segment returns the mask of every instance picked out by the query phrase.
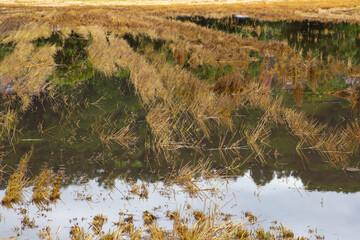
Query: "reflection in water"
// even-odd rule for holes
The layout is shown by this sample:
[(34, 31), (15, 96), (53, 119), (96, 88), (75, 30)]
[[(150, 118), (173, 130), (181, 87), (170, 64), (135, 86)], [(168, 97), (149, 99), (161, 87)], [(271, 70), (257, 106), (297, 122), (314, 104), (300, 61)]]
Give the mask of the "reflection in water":
[[(72, 85), (61, 85), (57, 87), (56, 94), (51, 97), (47, 96), (35, 100), (33, 109), (25, 113), (20, 123), (23, 128), (21, 138), (16, 144), (17, 151), (13, 152), (11, 146), (7, 148), (10, 152), (1, 163), (15, 166), (16, 161), (12, 160), (33, 148), (34, 148), (29, 168), (37, 175), (43, 163), (43, 156), (50, 156), (47, 160), (49, 167), (57, 168), (62, 164), (66, 169), (66, 175), (76, 178), (86, 173), (90, 179), (98, 176), (96, 169), (100, 163), (110, 170), (115, 165), (125, 165), (129, 162), (130, 166), (137, 162), (137, 158), (143, 155), (144, 138), (138, 139), (138, 145), (142, 147), (134, 154), (130, 151), (116, 145), (108, 151), (108, 147), (104, 146), (101, 140), (101, 136), (111, 131), (117, 130), (132, 124), (135, 128), (136, 135), (144, 136), (146, 129), (144, 122), (145, 112), (138, 98), (134, 96), (134, 91), (128, 81), (129, 72), (126, 68), (108, 78), (99, 73), (85, 82)], [(1, 182), (3, 188), (5, 183)]]
[[(360, 190), (357, 184), (359, 176), (355, 174), (351, 180), (342, 172), (319, 161), (319, 156), (313, 152), (304, 152), (305, 159), (301, 159), (296, 150), (298, 141), (290, 137), (283, 128), (271, 126), (271, 148), (277, 150), (280, 156), (268, 153), (267, 162), (263, 164), (253, 161), (245, 161), (251, 153), (246, 147), (235, 153), (228, 151), (208, 151), (222, 145), (221, 139), (232, 139), (234, 143), (238, 141), (242, 147), (247, 144), (242, 138), (243, 126), (253, 126), (264, 113), (257, 111), (240, 110), (233, 120), (238, 129), (234, 129), (236, 134), (219, 129), (217, 125), (212, 127), (212, 139), (203, 141), (198, 151), (184, 149), (164, 154), (153, 150), (151, 132), (145, 120), (146, 110), (137, 96), (129, 80), (130, 73), (128, 69), (120, 69), (109, 78), (93, 69), (92, 65), (88, 60), (87, 48), (92, 40), (91, 35), (86, 37), (72, 31), (65, 40), (60, 32), (53, 32), (49, 38), (40, 38), (33, 42), (37, 48), (49, 44), (54, 44), (59, 47), (54, 57), (57, 66), (49, 81), (58, 85), (48, 93), (35, 99), (32, 109), (28, 110), (20, 119), (21, 137), (15, 146), (16, 151), (12, 151), (13, 146), (3, 147), (7, 154), (1, 162), (15, 168), (17, 162), (12, 159), (20, 159), (25, 152), (34, 149), (30, 164), (32, 174), (37, 175), (44, 161), (43, 156), (49, 156), (47, 160), (49, 166), (57, 170), (60, 166), (64, 168), (69, 179), (68, 184), (76, 183), (81, 176), (85, 175), (90, 179), (96, 178), (100, 183), (108, 178), (110, 173), (115, 177), (125, 173), (139, 178), (139, 173), (142, 172), (142, 180), (156, 181), (167, 174), (169, 167), (180, 166), (192, 160), (195, 165), (201, 158), (207, 158), (214, 163), (214, 168), (221, 167), (235, 161), (241, 164), (240, 171), (251, 169), (251, 178), (259, 185), (263, 185), (274, 179), (274, 172), (300, 177), (311, 189), (353, 192)], [(351, 119), (348, 103), (344, 101), (334, 102), (334, 98), (326, 97), (322, 95), (305, 95), (301, 86), (296, 85), (292, 88), (294, 98), (288, 98), (292, 95), (283, 91), (278, 94), (283, 96), (285, 104), (290, 107), (297, 106), (303, 111), (320, 122), (335, 126), (347, 119)], [(137, 139), (135, 148), (128, 149), (114, 142), (110, 144), (105, 143), (103, 139), (109, 139), (109, 133), (116, 133), (128, 126), (132, 129)], [(154, 49), (161, 49), (165, 43), (164, 39), (155, 41), (126, 33), (124, 37), (135, 50), (142, 44), (153, 44)], [(274, 23), (263, 23), (247, 19), (231, 19), (229, 27), (258, 24), (278, 26)], [(193, 18), (200, 24), (210, 24), (215, 27), (221, 27), (224, 22), (200, 18)], [(269, 71), (274, 68), (275, 60), (272, 56), (264, 59), (266, 67)], [(270, 87), (273, 76), (265, 73), (262, 80)], [(328, 181), (328, 176), (337, 176), (337, 185)], [(250, 53), (250, 57), (261, 58), (256, 51)], [(299, 23), (292, 26), (300, 31), (303, 26)], [(5, 181), (0, 181), (0, 187), (5, 188)], [(152, 173), (155, 168), (159, 175), (155, 177)], [(259, 68), (259, 62), (253, 62), (255, 66)], [(239, 117), (244, 114), (247, 118)]]
[(293, 91), (293, 95), (296, 101), (296, 105), (297, 107), (301, 107), (303, 105), (304, 97), (304, 92), (301, 86), (297, 86)]
[[(50, 79), (56, 86), (35, 99), (32, 108), (24, 113), (18, 123), (21, 128), (21, 137), (11, 146), (2, 146), (5, 154), (0, 163), (16, 169), (17, 160), (26, 152), (33, 150), (28, 170), (36, 177), (44, 163), (55, 170), (64, 169), (66, 178), (63, 202), (59, 202), (44, 216), (40, 216), (39, 225), (46, 226), (51, 218), (53, 230), (60, 226), (68, 226), (69, 216), (83, 216), (88, 220), (96, 214), (102, 213), (116, 222), (121, 211), (131, 214), (140, 222), (143, 211), (160, 207), (159, 203), (167, 207), (161, 207), (159, 224), (171, 228), (164, 218), (166, 211), (182, 208), (186, 202), (191, 202), (195, 208), (204, 208), (203, 201), (189, 197), (176, 186), (177, 194), (174, 198), (169, 194), (162, 195), (156, 189), (164, 187), (159, 181), (186, 165), (195, 166), (205, 159), (211, 162), (213, 171), (235, 165), (228, 174), (230, 184), (222, 189), (226, 192), (221, 201), (232, 203), (224, 206), (224, 212), (235, 213), (236, 217), (241, 216), (241, 210), (263, 215), (266, 221), (270, 218), (285, 222), (300, 235), (308, 225), (319, 226), (321, 234), (339, 234), (351, 238), (355, 236), (354, 229), (357, 214), (352, 205), (347, 209), (335, 208), (334, 195), (343, 204), (355, 204), (359, 190), (360, 173), (337, 169), (319, 160), (320, 156), (308, 148), (299, 147), (297, 138), (289, 135), (284, 126), (269, 126), (271, 130), (269, 148), (266, 148), (266, 162), (261, 163), (253, 159), (242, 135), (245, 126), (255, 126), (264, 113), (257, 110), (240, 109), (233, 117), (235, 132), (229, 132), (216, 125), (212, 126), (210, 138), (203, 140), (196, 150), (184, 148), (163, 152), (154, 148), (154, 138), (145, 119), (147, 110), (136, 95), (134, 89), (129, 80), (130, 73), (128, 69), (120, 69), (109, 78), (94, 70), (88, 59), (86, 48), (92, 39), (73, 32), (62, 42), (61, 33), (54, 33), (48, 38), (35, 41), (37, 48), (49, 43), (61, 47), (54, 56), (57, 67)], [(314, 41), (332, 44), (324, 29), (336, 28), (335, 25), (325, 25), (306, 22), (280, 22), (276, 23), (231, 18), (224, 26), (222, 21), (198, 20), (200, 24), (210, 24), (214, 28), (229, 27), (230, 31), (246, 31), (245, 25), (257, 30), (249, 33), (262, 40), (277, 39), (288, 39), (291, 44), (306, 51), (324, 51), (320, 48), (310, 48)], [(336, 126), (352, 118), (349, 104), (322, 94), (306, 95), (302, 86), (289, 86), (293, 93), (281, 91), (285, 105), (295, 106), (322, 123)], [(150, 183), (149, 192), (155, 193), (148, 200), (138, 199), (129, 202), (124, 194), (128, 193), (128, 185), (118, 177), (127, 176), (135, 181)], [(113, 141), (122, 129), (130, 129), (137, 140), (130, 146), (121, 145), (121, 141)], [(260, 75), (264, 85), (270, 88), (273, 78), (270, 70), (274, 68), (275, 58), (265, 58), (268, 72)], [(352, 225), (341, 224), (351, 229), (339, 229), (332, 219), (333, 215), (344, 221), (348, 218), (347, 211), (351, 211)], [(8, 221), (15, 226), (18, 222), (17, 211), (4, 209)], [(133, 48), (137, 48), (139, 39), (126, 35)], [(118, 192), (105, 190), (108, 182), (113, 182)], [(11, 235), (8, 226), (0, 225), (5, 237)], [(5, 188), (8, 176), (4, 176), (0, 183), (0, 190)], [(231, 151), (231, 142), (239, 143), (238, 151)], [(348, 162), (352, 167), (357, 165), (357, 155)], [(154, 42), (154, 48), (160, 48), (165, 42)], [(32, 216), (36, 215), (35, 207), (28, 206)], [(357, 60), (357, 53), (350, 53), (355, 64)], [(25, 236), (36, 236), (29, 228)], [(60, 236), (68, 237), (68, 231), (63, 231)], [(259, 63), (254, 62), (253, 69), (260, 68)], [(86, 226), (86, 221), (72, 220)], [(293, 37), (298, 32), (304, 32), (303, 36)], [(342, 54), (329, 50), (326, 54)], [(308, 216), (316, 212), (320, 218)], [(90, 196), (89, 206), (83, 203)], [(119, 206), (119, 212), (114, 211), (113, 206)], [(252, 57), (257, 57), (257, 52), (251, 52)], [(310, 73), (310, 80), (315, 73)], [(3, 189), (0, 197), (5, 194)], [(216, 196), (211, 196), (217, 202)], [(327, 221), (320, 221), (324, 217)], [(234, 193), (237, 197), (232, 199)]]
[[(26, 152), (33, 148), (33, 152), (29, 165), (32, 175), (37, 176), (44, 162), (44, 156), (48, 156), (46, 163), (55, 170), (63, 167), (68, 180), (65, 184), (70, 185), (78, 182), (84, 175), (88, 179), (96, 179), (100, 183), (124, 174), (152, 182), (162, 178), (168, 174), (170, 168), (178, 168), (188, 163), (195, 165), (204, 158), (212, 162), (214, 168), (222, 168), (233, 162), (240, 167), (231, 175), (236, 178), (243, 171), (250, 169), (250, 176), (256, 184), (262, 186), (274, 180), (275, 173), (284, 177), (293, 176), (302, 179), (303, 184), (308, 184), (308, 188), (323, 191), (356, 192), (360, 190), (358, 183), (360, 179), (360, 175), (356, 173), (347, 173), (322, 162), (319, 155), (310, 150), (303, 149), (301, 156), (296, 150), (298, 146), (298, 139), (289, 135), (283, 127), (274, 125), (271, 129), (271, 149), (268, 150), (266, 163), (261, 164), (255, 160), (248, 159), (251, 153), (246, 147), (240, 149), (236, 152), (217, 148), (229, 140), (240, 141), (240, 146), (246, 146), (246, 142), (242, 139), (241, 135), (230, 132), (222, 132), (220, 140), (217, 125), (213, 130), (214, 134), (211, 140), (203, 141), (203, 145), (198, 147), (197, 151), (187, 148), (161, 153), (150, 148), (151, 142), (151, 134), (145, 120), (146, 112), (138, 98), (134, 95), (134, 90), (128, 80), (129, 72), (126, 68), (116, 73), (110, 78), (98, 73), (86, 81), (72, 85), (61, 85), (57, 87), (55, 96), (36, 99), (32, 111), (27, 111), (19, 123), (22, 127), (22, 135), (15, 144), (16, 151), (12, 151), (13, 147), (9, 146), (5, 148), (7, 155), (3, 157), (2, 163), (15, 168), (17, 163), (14, 159), (19, 159)], [(314, 99), (313, 96), (305, 96), (301, 109), (319, 121), (335, 126), (343, 121), (341, 117), (351, 118), (348, 104), (342, 105), (332, 100), (327, 101), (323, 98)], [(137, 138), (136, 146), (129, 149), (115, 143), (108, 145), (102, 141), (103, 136), (111, 132), (115, 132), (127, 126), (131, 126)], [(245, 125), (253, 125), (263, 114), (259, 111), (254, 111), (250, 114), (246, 109), (233, 119), (238, 128), (235, 132), (240, 133)], [(284, 102), (291, 106), (295, 105), (290, 94), (284, 93)], [(350, 166), (356, 166), (356, 156), (349, 162)], [(4, 189), (7, 181), (0, 181), (0, 187)], [(333, 113), (338, 113), (329, 115), (330, 108)]]
[[(167, 211), (179, 210), (182, 216), (187, 216), (192, 219), (192, 210), (214, 209), (213, 201), (217, 203), (224, 215), (230, 213), (232, 219), (243, 218), (247, 210), (259, 218), (254, 227), (261, 226), (268, 228), (274, 220), (282, 223), (293, 230), (296, 236), (301, 235), (315, 237), (315, 234), (331, 239), (339, 237), (343, 239), (357, 239), (359, 220), (359, 193), (354, 194), (308, 191), (298, 178), (290, 177), (281, 177), (277, 176), (266, 185), (259, 187), (248, 177), (253, 173), (246, 172), (244, 176), (233, 180), (208, 183), (201, 181), (197, 184), (202, 189), (210, 188), (215, 185), (223, 190), (224, 195), (215, 195), (205, 192), (209, 198), (205, 203), (202, 198), (192, 198), (178, 186), (168, 186), (159, 181), (147, 186), (149, 193), (148, 200), (131, 193), (129, 184), (120, 179), (115, 180), (113, 189), (105, 188), (96, 184), (96, 179), (84, 184), (68, 186), (62, 193), (62, 200), (44, 212), (40, 211), (33, 205), (26, 206), (26, 212), (31, 216), (35, 216), (35, 224), (41, 229), (50, 225), (54, 233), (59, 229), (58, 235), (59, 239), (68, 239), (70, 227), (76, 224), (87, 229), (92, 218), (98, 214), (102, 214), (108, 218), (108, 222), (104, 225), (105, 232), (114, 227), (113, 223), (118, 221), (122, 212), (126, 217), (133, 214), (135, 227), (141, 227), (143, 223), (142, 218), (142, 213), (147, 210), (157, 217), (157, 224), (161, 227), (168, 230), (172, 230), (172, 222), (166, 217)], [(2, 212), (7, 218), (0, 223), (0, 238), (11, 236), (13, 232), (13, 227), (21, 225), (22, 214), (20, 209), (3, 209)], [(37, 237), (38, 229), (26, 228), (22, 231), (23, 235), (33, 239)], [(4, 194), (3, 189), (0, 193), (0, 199)], [(315, 233), (309, 234), (309, 230), (316, 231)], [(135, 183), (141, 185), (141, 180)], [(91, 197), (86, 200), (87, 195)], [(188, 204), (191, 208), (186, 207)]]
[[(54, 83), (59, 84), (67, 84), (75, 82), (80, 82), (88, 79), (92, 76), (94, 72), (92, 64), (88, 60), (88, 53), (86, 47), (90, 45), (91, 41), (91, 35), (86, 40), (82, 35), (72, 31), (69, 35), (65, 40), (62, 48), (57, 51), (54, 57), (54, 60), (57, 65), (54, 75), (53, 79)], [(53, 44), (55, 43), (56, 45), (61, 44), (61, 40), (58, 33), (53, 33), (47, 41)], [(41, 43), (41, 39), (37, 41)]]
[(351, 59), (352, 64), (356, 65), (360, 63), (360, 37), (359, 39), (360, 27), (358, 24), (353, 24), (344, 22), (338, 23), (330, 22), (308, 21), (287, 21), (283, 20), (275, 21), (262, 21), (246, 17), (238, 17), (235, 15), (229, 18), (227, 17), (219, 19), (215, 18), (207, 18), (200, 16), (189, 17), (187, 16), (177, 16), (176, 20), (193, 22), (199, 25), (232, 33), (236, 33), (243, 37), (251, 36), (263, 41), (275, 40), (280, 41), (286, 40), (290, 46), (302, 51), (304, 57), (310, 52), (312, 56), (316, 56), (322, 54), (324, 61), (330, 55), (343, 60)]

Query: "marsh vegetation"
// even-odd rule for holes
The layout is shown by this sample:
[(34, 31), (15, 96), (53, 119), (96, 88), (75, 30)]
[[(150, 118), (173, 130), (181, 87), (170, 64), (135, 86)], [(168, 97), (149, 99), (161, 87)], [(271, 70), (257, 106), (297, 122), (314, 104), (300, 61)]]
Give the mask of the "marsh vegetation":
[[(0, 237), (29, 237), (43, 239), (302, 239), (336, 235), (353, 238), (357, 233), (348, 225), (347, 232), (338, 232), (337, 221), (311, 222), (311, 229), (306, 229), (312, 216), (302, 216), (300, 208), (285, 217), (276, 202), (300, 207), (302, 195), (311, 197), (306, 206), (318, 204), (315, 211), (326, 210), (330, 217), (333, 214), (344, 221), (349, 216), (341, 215), (330, 202), (325, 208), (323, 199), (334, 195), (345, 199), (344, 204), (354, 200), (360, 190), (359, 166), (360, 125), (359, 126), (360, 27), (355, 23), (330, 23), (321, 21), (264, 21), (236, 15), (224, 18), (184, 15), (184, 11), (125, 11), (109, 8), (106, 11), (102, 9), (65, 8), (54, 11), (38, 7), (31, 15), (16, 11), (21, 9), (0, 10), (0, 197), (3, 199), (0, 213)], [(262, 187), (265, 193), (264, 199), (269, 199), (271, 204), (264, 204), (267, 213), (257, 212), (261, 208)], [(246, 208), (239, 199), (260, 204)], [(270, 192), (277, 196), (267, 198), (269, 188), (282, 189)], [(291, 200), (286, 204), (280, 200), (287, 197)], [(293, 220), (301, 216), (300, 224)], [(353, 211), (354, 219), (359, 210)]]

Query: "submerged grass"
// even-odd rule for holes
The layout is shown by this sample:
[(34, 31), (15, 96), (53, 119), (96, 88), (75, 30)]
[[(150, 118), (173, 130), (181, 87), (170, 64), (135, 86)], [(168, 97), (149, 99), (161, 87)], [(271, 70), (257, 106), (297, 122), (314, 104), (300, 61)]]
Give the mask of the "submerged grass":
[[(0, 76), (10, 84), (22, 102), (22, 110), (29, 110), (34, 96), (40, 96), (45, 90), (47, 85), (68, 85), (81, 86), (81, 80), (86, 80), (94, 75), (95, 69), (109, 78), (120, 69), (129, 69), (129, 79), (147, 112), (145, 119), (152, 136), (145, 143), (146, 147), (153, 147), (155, 154), (162, 153), (169, 163), (173, 160), (170, 156), (180, 154), (179, 149), (188, 148), (201, 153), (216, 144), (221, 155), (224, 148), (237, 154), (236, 162), (243, 157), (238, 149), (243, 140), (261, 163), (267, 162), (266, 147), (270, 146), (269, 142), (271, 125), (280, 125), (299, 139), (299, 149), (304, 145), (318, 152), (324, 160), (336, 165), (345, 163), (358, 151), (360, 128), (357, 120), (345, 126), (332, 129), (308, 116), (303, 111), (283, 106), (283, 97), (273, 97), (272, 86), (293, 90), (300, 107), (305, 88), (314, 92), (337, 87), (331, 85), (336, 75), (347, 73), (350, 78), (359, 75), (360, 68), (329, 57), (325, 65), (321, 56), (304, 56), (284, 43), (275, 41), (264, 42), (253, 38), (245, 38), (201, 27), (191, 23), (183, 23), (166, 17), (178, 13), (178, 9), (166, 15), (163, 11), (144, 14), (128, 10), (119, 13), (116, 9), (92, 9), (87, 12), (77, 9), (65, 9), (54, 12), (45, 11), (46, 18), (36, 14), (14, 34), (5, 39), (0, 57)], [(136, 230), (132, 218), (122, 219), (116, 225), (116, 230), (105, 233), (102, 228), (107, 218), (101, 214), (96, 215), (90, 225), (93, 232), (74, 225), (70, 230), (70, 239), (140, 239), (145, 236), (154, 239), (290, 239), (295, 235), (281, 224), (277, 234), (260, 229), (250, 232), (243, 224), (232, 221), (219, 221), (217, 212), (209, 213), (194, 211), (194, 222), (188, 224), (178, 213), (168, 214), (174, 222), (172, 232), (158, 228), (155, 214), (146, 211), (142, 214), (144, 227)], [(175, 184), (192, 197), (206, 198), (206, 192), (221, 195), (217, 186), (202, 188), (199, 181), (205, 179), (210, 181), (220, 179), (220, 172), (212, 172), (209, 162), (201, 162), (195, 166), (185, 165), (166, 179), (166, 183)], [(32, 201), (36, 203), (47, 203), (60, 198), (60, 190), (64, 175), (60, 172), (54, 174), (50, 168), (44, 168), (35, 180)], [(96, 128), (100, 141), (108, 150), (117, 149), (116, 143), (127, 150), (138, 150), (135, 146), (139, 142), (133, 125), (124, 122), (123, 128)], [(31, 153), (27, 153), (22, 159), (17, 170), (10, 178), (2, 204), (6, 206), (24, 202), (23, 189), (30, 183), (26, 177), (27, 166)], [(1, 137), (12, 139), (16, 130), (19, 112), (9, 108), (0, 113)], [(71, 101), (68, 96), (63, 96), (62, 100), (52, 106), (56, 114), (63, 103), (68, 113), (58, 113), (70, 123), (73, 110), (89, 106), (89, 98)], [(264, 114), (254, 127), (243, 127), (235, 117), (239, 110), (251, 111), (259, 108)], [(351, 88), (345, 91), (333, 91), (329, 94), (349, 97), (354, 105), (358, 104), (358, 90)], [(147, 199), (149, 192), (146, 185), (133, 184), (129, 193)], [(80, 121), (71, 125), (72, 136), (64, 140), (65, 144), (76, 141), (76, 130)], [(62, 34), (55, 34), (49, 29), (58, 24)], [(42, 136), (47, 134), (42, 123), (38, 123), (39, 131)], [(249, 222), (256, 222), (256, 217), (246, 213)], [(231, 137), (226, 145), (224, 132)], [(11, 19), (4, 15), (0, 20)]]
[(108, 219), (101, 214), (96, 215), (93, 219), (92, 224), (92, 229), (96, 235), (98, 235), (102, 233), (102, 228), (104, 224), (107, 220)]
[(60, 199), (61, 191), (60, 193), (61, 184), (63, 180), (64, 176), (64, 171), (62, 170), (60, 170), (55, 174), (54, 179), (51, 185), (52, 185), (52, 187), (51, 192), (49, 197), (50, 199), (50, 201), (57, 201), (55, 200)]
[(26, 176), (27, 169), (28, 167), (28, 163), (30, 159), (32, 153), (28, 151), (22, 158), (19, 163), (19, 165), (16, 171), (11, 175), (9, 179), (7, 189), (6, 187), (5, 195), (2, 200), (2, 205), (8, 207), (12, 207), (13, 204), (20, 204), (24, 202), (24, 188), (28, 186), (29, 182), (28, 178)]
[(49, 203), (50, 199), (51, 191), (51, 183), (54, 176), (51, 169), (50, 169), (45, 166), (38, 176), (35, 178), (35, 182), (33, 187), (33, 191), (32, 200), (35, 204), (41, 205), (44, 204)]
[(266, 161), (264, 154), (264, 148), (263, 146), (259, 146), (258, 142), (262, 145), (268, 145), (267, 140), (270, 134), (270, 131), (266, 125), (266, 124), (263, 117), (259, 122), (255, 129), (251, 130), (247, 129), (245, 129), (245, 135), (248, 145), (253, 152), (255, 153), (257, 158), (259, 159), (261, 163), (265, 163)]
[[(16, 65), (16, 69), (3, 68), (1, 74), (14, 82), (14, 89), (23, 101), (23, 110), (31, 104), (31, 97), (44, 90), (46, 78), (54, 70), (53, 59), (44, 57), (47, 51), (56, 52), (55, 57), (56, 69), (69, 69), (69, 62), (82, 66), (81, 77), (88, 77), (87, 69), (91, 72), (92, 66), (109, 76), (120, 68), (128, 68), (130, 72), (130, 79), (148, 111), (147, 119), (159, 149), (173, 148), (174, 144), (185, 143), (189, 146), (198, 146), (202, 141), (202, 135), (209, 140), (216, 125), (224, 125), (232, 131), (234, 128), (232, 114), (245, 105), (262, 108), (276, 122), (285, 125), (294, 134), (310, 143), (321, 142), (314, 147), (323, 152), (328, 151), (331, 144), (327, 144), (332, 138), (326, 137), (319, 142), (316, 136), (322, 134), (322, 127), (308, 119), (300, 113), (280, 107), (282, 100), (273, 101), (268, 89), (273, 78), (278, 80), (275, 84), (293, 87), (301, 94), (301, 90), (308, 86), (315, 91), (324, 81), (347, 70), (351, 74), (356, 74), (358, 67), (335, 60), (330, 57), (327, 64), (322, 64), (321, 57), (305, 57), (285, 44), (277, 42), (264, 42), (251, 39), (243, 39), (233, 35), (214, 31), (189, 23), (184, 23), (156, 16), (148, 16), (129, 12), (122, 16), (114, 15), (112, 11), (100, 18), (101, 10), (91, 12), (91, 19), (99, 18), (93, 24), (89, 24), (89, 16), (84, 16), (76, 10), (57, 13), (62, 22), (64, 42), (51, 46), (42, 44), (47, 39), (60, 34), (48, 33), (45, 30), (36, 35), (24, 35), (21, 29), (17, 38), (13, 37), (7, 41), (18, 39), (13, 53), (5, 57), (1, 64), (5, 66)], [(101, 141), (108, 146), (115, 142), (127, 148), (135, 141), (127, 128), (117, 131), (102, 132)], [(251, 132), (246, 134), (250, 147), (262, 157), (261, 149), (250, 140)], [(41, 43), (39, 47), (28, 47), (28, 40), (36, 39)], [(78, 70), (70, 69), (69, 75), (56, 77), (59, 82), (72, 75)], [(256, 76), (251, 76), (254, 71), (248, 71), (254, 62), (258, 63)], [(64, 47), (79, 44), (79, 48), (73, 53)], [(27, 27), (32, 30), (39, 24), (30, 22)], [(28, 62), (40, 62), (34, 67), (28, 67)], [(209, 80), (211, 84), (198, 80), (204, 77)], [(341, 156), (337, 156), (335, 161), (344, 162)], [(74, 30), (66, 36), (70, 25)], [(112, 25), (107, 21), (112, 18)], [(53, 21), (48, 27), (53, 26)]]
[(116, 143), (128, 149), (129, 149), (136, 144), (137, 138), (135, 134), (129, 124), (128, 126), (124, 127), (119, 130), (108, 130), (108, 132), (104, 133), (104, 132), (100, 134), (100, 141), (108, 147), (111, 147), (112, 143)]
[(16, 137), (18, 118), (18, 114), (16, 110), (12, 109), (9, 107), (8, 109), (0, 112), (0, 137), (3, 138), (7, 138), (11, 144), (15, 139)]

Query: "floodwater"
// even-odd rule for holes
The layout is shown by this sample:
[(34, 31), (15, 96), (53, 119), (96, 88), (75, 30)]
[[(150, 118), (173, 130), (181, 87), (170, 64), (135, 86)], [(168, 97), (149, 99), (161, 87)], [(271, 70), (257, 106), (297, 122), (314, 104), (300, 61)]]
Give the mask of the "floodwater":
[[(36, 239), (40, 229), (50, 226), (54, 235), (62, 239), (68, 238), (70, 227), (77, 224), (88, 230), (93, 217), (98, 214), (107, 215), (108, 221), (104, 227), (105, 232), (114, 227), (112, 222), (117, 222), (122, 214), (134, 216), (134, 225), (142, 227), (142, 213), (147, 210), (155, 215), (159, 226), (170, 230), (173, 224), (166, 217), (166, 212), (178, 210), (189, 217), (193, 210), (210, 211), (218, 207), (223, 214), (231, 214), (232, 219), (243, 218), (245, 212), (250, 212), (259, 218), (255, 226), (269, 227), (276, 221), (293, 230), (296, 236), (302, 235), (312, 237), (323, 236), (327, 239), (357, 239), (359, 232), (360, 172), (351, 172), (325, 162), (318, 153), (306, 147), (296, 152), (299, 139), (289, 134), (283, 126), (273, 126), (269, 138), (271, 147), (267, 148), (264, 164), (252, 159), (245, 141), (241, 142), (244, 147), (235, 153), (226, 149), (226, 142), (242, 139), (239, 135), (213, 128), (213, 139), (204, 141), (199, 150), (183, 148), (163, 154), (155, 151), (150, 147), (152, 140), (151, 130), (146, 122), (146, 107), (142, 104), (128, 80), (130, 72), (125, 69), (110, 77), (106, 77), (89, 66), (75, 77), (85, 79), (76, 84), (70, 80), (60, 84), (61, 78), (54, 78), (57, 85), (55, 95), (49, 96), (45, 93), (34, 100), (33, 106), (20, 117), (19, 126), (21, 133), (16, 141), (10, 144), (10, 140), (1, 146), (2, 156), (0, 165), (8, 167), (3, 170), (0, 182), (0, 199), (4, 197), (9, 173), (16, 167), (19, 160), (27, 151), (33, 151), (29, 164), (30, 177), (37, 176), (45, 164), (55, 170), (64, 169), (66, 177), (64, 181), (60, 200), (43, 210), (31, 203), (31, 187), (26, 190), (26, 203), (12, 208), (0, 207), (0, 239), (19, 233), (22, 238)], [(319, 51), (346, 59), (349, 55), (354, 64), (358, 63), (359, 50), (358, 27), (346, 23), (338, 24), (326, 24), (303, 22), (264, 22), (245, 20), (237, 20), (244, 25), (267, 26), (269, 33), (262, 31), (258, 37), (267, 40), (288, 40), (290, 44), (315, 54)], [(348, 101), (321, 93), (304, 92), (299, 100), (292, 90), (274, 89), (274, 94), (283, 96), (285, 105), (301, 110), (319, 122), (334, 127), (344, 125), (359, 116)], [(193, 166), (205, 159), (211, 163), (214, 172), (232, 163), (238, 166), (220, 179), (210, 180), (199, 178), (197, 184), (201, 190), (198, 196), (191, 196), (180, 185), (163, 183), (165, 178), (186, 165)], [(137, 139), (129, 148), (113, 143), (104, 142), (101, 137), (131, 124)], [(263, 116), (260, 111), (249, 111), (245, 109), (232, 116), (239, 133), (244, 125), (253, 125)], [(317, 42), (324, 42), (325, 46), (312, 48), (316, 43), (309, 40), (314, 29), (321, 32), (325, 29), (336, 32), (331, 37), (319, 36)], [(352, 42), (336, 52), (328, 46), (337, 36), (344, 37), (340, 40)], [(130, 192), (133, 185), (145, 185), (149, 193), (146, 199)], [(35, 221), (36, 228), (20, 228), (24, 213), (22, 209), (26, 209), (26, 214)], [(296, 42), (291, 36), (305, 32), (308, 28), (307, 39)], [(358, 153), (349, 160), (349, 166), (357, 167), (359, 157)], [(225, 139), (225, 145), (221, 146), (219, 135)], [(348, 86), (344, 76), (343, 87)], [(237, 32), (229, 27), (228, 32)]]
[[(41, 229), (48, 226), (52, 227), (53, 235), (57, 232), (59, 239), (66, 239), (69, 235), (70, 227), (76, 225), (89, 229), (89, 224), (94, 216), (101, 213), (108, 217), (108, 222), (104, 225), (104, 229), (115, 229), (112, 222), (118, 222), (122, 213), (126, 217), (133, 214), (135, 226), (140, 228), (143, 224), (142, 213), (147, 210), (156, 216), (158, 226), (171, 231), (172, 223), (166, 216), (167, 211), (174, 211), (179, 210), (182, 216), (191, 216), (193, 210), (206, 211), (214, 207), (214, 202), (218, 204), (224, 214), (230, 214), (233, 219), (244, 217), (244, 212), (248, 211), (258, 217), (258, 222), (254, 227), (259, 226), (270, 227), (273, 221), (277, 221), (292, 229), (296, 235), (313, 236), (324, 236), (328, 239), (356, 239), (358, 233), (357, 229), (360, 223), (358, 216), (360, 212), (358, 206), (360, 202), (358, 193), (345, 194), (332, 191), (316, 191), (306, 190), (300, 179), (293, 177), (276, 177), (264, 186), (259, 186), (251, 179), (251, 171), (246, 171), (243, 177), (239, 177), (220, 184), (226, 191), (223, 196), (216, 197), (207, 192), (203, 192), (207, 197), (207, 201), (203, 201), (204, 197), (200, 198), (193, 198), (189, 196), (178, 186), (170, 187), (160, 183), (153, 183), (148, 186), (149, 199), (142, 199), (138, 196), (130, 194), (129, 185), (121, 180), (115, 180), (113, 191), (98, 184), (98, 179), (94, 179), (82, 184), (68, 186), (63, 191), (60, 201), (53, 205), (46, 211), (40, 211), (33, 205), (25, 206), (28, 215), (35, 219), (35, 224)], [(2, 209), (1, 238), (15, 234), (13, 230), (16, 226), (20, 226), (23, 215), (19, 214), (20, 209)], [(18, 232), (31, 239), (37, 238), (38, 229), (24, 228)], [(203, 189), (218, 183), (199, 184)], [(90, 200), (85, 200), (83, 194), (92, 196)], [(1, 191), (1, 197), (5, 193)]]
[(308, 21), (288, 21), (284, 20), (272, 21), (262, 21), (244, 16), (233, 15), (232, 17), (227, 17), (219, 19), (213, 18), (205, 18), (201, 16), (187, 17), (189, 16), (178, 16), (175, 20), (186, 21), (190, 21), (202, 26), (227, 32), (239, 35), (246, 38), (250, 36), (262, 41), (268, 41), (272, 40), (281, 41), (286, 41), (290, 46), (302, 51), (305, 57), (309, 51), (313, 57), (322, 54), (324, 61), (329, 54), (339, 59), (348, 60), (349, 57), (353, 64), (360, 64), (360, 51), (358, 47), (360, 43), (360, 25), (344, 22), (336, 23), (330, 22)]

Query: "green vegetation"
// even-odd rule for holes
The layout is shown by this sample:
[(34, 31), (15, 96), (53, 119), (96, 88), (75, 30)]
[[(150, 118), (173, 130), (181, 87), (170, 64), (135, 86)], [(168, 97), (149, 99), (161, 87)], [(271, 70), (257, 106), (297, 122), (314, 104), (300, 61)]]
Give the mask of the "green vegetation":
[[(71, 32), (64, 42), (62, 49), (59, 49), (54, 56), (54, 60), (57, 65), (52, 81), (56, 84), (71, 84), (71, 83), (84, 81), (90, 78), (94, 74), (94, 70), (92, 64), (87, 60), (88, 56), (88, 52), (86, 51), (86, 47), (90, 45), (91, 41), (91, 35), (86, 39), (81, 35), (75, 32)], [(57, 35), (54, 35), (53, 39), (47, 41), (53, 41), (57, 44), (62, 43), (58, 39)]]
[[(51, 45), (55, 45), (57, 47), (61, 47), (63, 44), (63, 40), (61, 36), (61, 33), (55, 32), (54, 32), (49, 36), (51, 37), (45, 38), (46, 37), (41, 37), (37, 39), (32, 41), (32, 42), (37, 48), (45, 46), (47, 44)], [(67, 47), (72, 47), (71, 44)]]
[(1, 61), (8, 55), (12, 53), (16, 45), (14, 42), (2, 43), (0, 41), (0, 61)]

